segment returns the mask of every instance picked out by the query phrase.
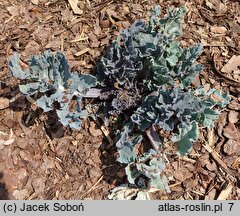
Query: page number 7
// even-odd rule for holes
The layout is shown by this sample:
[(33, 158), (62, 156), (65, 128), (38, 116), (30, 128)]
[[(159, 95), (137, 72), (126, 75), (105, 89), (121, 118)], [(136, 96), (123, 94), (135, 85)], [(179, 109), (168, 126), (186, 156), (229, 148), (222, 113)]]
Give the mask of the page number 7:
[(227, 203), (230, 205), (229, 210), (230, 211), (231, 211), (234, 204), (235, 203)]

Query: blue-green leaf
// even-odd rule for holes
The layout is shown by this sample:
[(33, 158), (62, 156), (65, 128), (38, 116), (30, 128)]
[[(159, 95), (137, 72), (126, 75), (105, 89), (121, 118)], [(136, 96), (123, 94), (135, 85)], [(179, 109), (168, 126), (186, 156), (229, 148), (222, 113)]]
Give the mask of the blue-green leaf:
[(194, 122), (188, 127), (179, 127), (179, 134), (172, 137), (172, 141), (178, 143), (178, 150), (181, 155), (188, 153), (191, 149), (192, 145), (193, 142), (197, 140), (199, 135), (197, 123), (195, 122)]
[(21, 66), (20, 65), (20, 56), (22, 56), (18, 53), (14, 53), (9, 59), (8, 64), (8, 66), (11, 71), (13, 76), (18, 78), (21, 79), (25, 79), (29, 77), (30, 75), (29, 70), (22, 70)]
[[(9, 66), (14, 76), (28, 81), (27, 84), (19, 86), (21, 92), (27, 95), (30, 95), (38, 93), (44, 94), (36, 100), (37, 105), (42, 108), (46, 112), (55, 109), (60, 120), (63, 125), (78, 129), (81, 127), (81, 119), (87, 117), (87, 110), (83, 111), (81, 107), (82, 98), (90, 88), (97, 85), (97, 79), (92, 75), (81, 75), (76, 72), (72, 73), (70, 72), (70, 68), (67, 60), (63, 53), (59, 52), (55, 53), (55, 54), (48, 50), (41, 55), (32, 56), (29, 60), (29, 71), (22, 71), (19, 64), (20, 56), (19, 54), (14, 54), (10, 59)], [(76, 111), (70, 111), (70, 102), (76, 96), (77, 104)], [(59, 103), (59, 109), (52, 105), (56, 102)]]

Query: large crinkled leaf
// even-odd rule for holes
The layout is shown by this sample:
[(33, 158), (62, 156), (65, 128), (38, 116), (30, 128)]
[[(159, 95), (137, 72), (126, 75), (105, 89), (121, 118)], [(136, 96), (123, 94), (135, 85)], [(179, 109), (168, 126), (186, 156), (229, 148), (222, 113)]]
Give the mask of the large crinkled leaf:
[(162, 128), (167, 131), (172, 130), (176, 125), (176, 123), (180, 123), (183, 125), (189, 125), (196, 117), (193, 118), (193, 114), (197, 115), (201, 115), (204, 111), (203, 103), (194, 97), (193, 93), (184, 91), (180, 89), (176, 88), (170, 90), (166, 88), (162, 88), (162, 90), (152, 95), (145, 97), (142, 101), (141, 105), (134, 113), (131, 117), (132, 121), (137, 124), (140, 130), (145, 131), (150, 125), (154, 124), (158, 125)]
[(195, 96), (195, 97), (199, 98), (204, 101), (205, 106), (211, 108), (215, 106), (216, 105), (223, 107), (227, 105), (225, 104), (228, 104), (230, 100), (230, 97), (228, 93), (221, 93), (223, 92), (219, 90), (214, 88), (207, 91), (204, 87), (205, 86), (199, 86), (198, 88), (194, 89), (191, 90)]
[(77, 88), (79, 92), (86, 93), (86, 91), (92, 87), (96, 86), (97, 82), (96, 77), (92, 75), (86, 74), (81, 74), (83, 75), (79, 75), (79, 83)]
[[(131, 121), (135, 123), (140, 130), (144, 131), (152, 125), (157, 125), (166, 131), (172, 130), (175, 128), (179, 127), (180, 133), (177, 137), (181, 140), (181, 136), (185, 136), (186, 131), (190, 130), (189, 135), (194, 135), (192, 134), (197, 133), (198, 129), (195, 122), (197, 122), (202, 125), (206, 127), (213, 127), (215, 121), (219, 114), (219, 112), (213, 107), (220, 104), (220, 100), (224, 104), (228, 103), (229, 99), (226, 93), (222, 99), (220, 92), (213, 90), (208, 93), (204, 93), (204, 91), (199, 88), (196, 92), (194, 91), (186, 91), (179, 88), (168, 89), (164, 86), (160, 91), (145, 97), (141, 102), (141, 104), (131, 117)], [(181, 154), (185, 153), (191, 149), (192, 143), (195, 139), (194, 138), (184, 139), (178, 142), (180, 146), (179, 150)], [(216, 97), (219, 101), (215, 101)]]
[(52, 97), (48, 97), (45, 95), (44, 95), (38, 99), (37, 100), (36, 102), (38, 106), (42, 108), (44, 112), (47, 112), (53, 110), (53, 105), (54, 99), (53, 101)]
[[(37, 105), (42, 108), (46, 112), (55, 109), (59, 118), (59, 119), (64, 126), (68, 126), (72, 128), (80, 129), (81, 125), (81, 119), (88, 117), (86, 109), (83, 111), (81, 107), (82, 98), (90, 88), (97, 85), (97, 81), (96, 77), (87, 74), (81, 75), (76, 72), (71, 73), (69, 65), (67, 60), (63, 53), (59, 52), (55, 53), (55, 54), (48, 50), (41, 55), (32, 56), (29, 60), (29, 72), (24, 74), (19, 64), (20, 56), (15, 53), (11, 59), (10, 57), (9, 66), (14, 76), (19, 78), (28, 80), (29, 83), (19, 86), (21, 92), (27, 95), (30, 95), (41, 92), (43, 95), (36, 100)], [(76, 97), (77, 103), (76, 111), (70, 111), (70, 103), (74, 96)], [(59, 109), (53, 104), (57, 102), (59, 105)]]
[(164, 18), (159, 21), (161, 33), (165, 35), (181, 36), (181, 27), (182, 19), (186, 12), (186, 8), (182, 7), (181, 8), (173, 9), (170, 10), (167, 17)]
[(166, 58), (166, 59), (171, 66), (175, 66), (176, 65), (178, 61), (178, 57), (176, 55), (172, 54), (172, 55)]
[(170, 193), (171, 191), (168, 184), (168, 180), (166, 176), (164, 174), (161, 178), (161, 176), (156, 176), (151, 179), (150, 183), (150, 187), (152, 188), (163, 189), (167, 192)]
[(118, 142), (117, 140), (116, 145), (119, 148), (123, 148), (124, 146), (124, 144), (128, 139), (133, 128), (133, 124), (129, 123), (128, 123), (126, 124), (125, 124), (120, 132), (118, 132), (117, 137)]
[[(141, 106), (135, 111), (131, 117), (131, 121), (138, 125), (138, 126), (141, 131), (145, 131), (148, 128), (154, 123), (154, 118), (155, 120), (157, 116), (156, 113), (152, 112), (153, 110), (154, 112), (154, 108), (156, 101), (156, 97), (154, 96), (148, 96), (144, 98), (143, 98), (141, 102)], [(151, 113), (150, 116), (146, 113), (150, 112)]]
[(32, 82), (34, 83), (29, 83), (25, 85), (19, 85), (19, 88), (22, 93), (28, 95), (32, 95), (38, 92), (39, 91), (39, 87), (40, 83), (36, 82)]
[(201, 44), (196, 44), (195, 46), (188, 48), (186, 48), (183, 52), (182, 56), (180, 57), (180, 61), (176, 67), (177, 67), (177, 72), (180, 76), (179, 79), (181, 82), (181, 87), (184, 88), (190, 85), (194, 79), (196, 73), (199, 73), (203, 68), (204, 67), (200, 64), (195, 65), (193, 63), (202, 51), (202, 47), (203, 48)]
[(61, 122), (64, 126), (68, 126), (72, 128), (79, 129), (77, 130), (81, 129), (81, 125), (82, 123), (81, 119), (84, 119), (88, 117), (89, 115), (87, 111), (88, 110), (83, 110), (79, 112), (69, 112), (69, 110), (68, 105), (65, 109), (65, 107), (61, 107), (63, 108), (57, 110), (57, 113), (59, 118)]
[(8, 64), (8, 66), (11, 71), (13, 76), (18, 78), (21, 79), (25, 79), (29, 77), (30, 75), (30, 74), (29, 70), (22, 70), (21, 66), (20, 65), (20, 56), (22, 56), (18, 53), (14, 53), (9, 59)]
[(139, 171), (133, 168), (134, 164), (132, 167), (132, 164), (128, 164), (125, 168), (125, 172), (127, 176), (128, 181), (129, 183), (134, 185), (135, 183), (136, 185), (135, 181), (140, 175)]
[(201, 117), (200, 121), (205, 127), (212, 128), (214, 125), (214, 119), (215, 121), (218, 117), (220, 113), (216, 111), (209, 108), (206, 108), (204, 111), (203, 115), (202, 113), (202, 119)]
[(231, 98), (230, 97), (228, 93), (223, 93), (222, 91), (213, 88), (206, 92), (204, 88), (200, 86), (200, 87), (193, 91), (195, 97), (199, 98), (203, 101), (202, 102), (204, 109), (203, 113), (197, 118), (200, 123), (204, 126), (210, 128), (211, 128), (214, 126), (214, 122), (218, 117), (220, 113), (218, 110), (214, 109), (213, 109), (215, 105), (222, 107), (222, 108), (226, 106), (229, 102)]
[[(116, 93), (113, 97), (111, 105), (113, 111), (109, 113), (119, 114), (126, 110), (131, 108), (139, 103), (139, 97), (135, 97), (132, 95), (138, 95), (138, 92), (142, 92), (146, 85), (149, 90), (156, 90), (160, 85), (167, 84), (174, 84), (174, 80), (181, 80), (177, 78), (177, 65), (183, 52), (178, 42), (173, 41), (174, 38), (180, 35), (181, 30), (180, 26), (185, 10), (184, 8), (176, 9), (169, 12), (168, 16), (162, 19), (159, 18), (160, 10), (159, 5), (153, 9), (149, 22), (145, 23), (141, 21), (137, 21), (128, 29), (122, 30), (117, 40), (113, 43), (97, 65), (97, 73), (102, 85), (115, 88), (117, 86), (118, 91)], [(188, 70), (186, 72), (185, 81), (187, 78)], [(124, 96), (122, 95), (122, 91), (124, 91)], [(194, 62), (190, 62), (192, 66)], [(170, 77), (172, 73), (174, 76)]]
[(160, 16), (161, 10), (160, 5), (157, 5), (152, 9), (151, 14), (149, 21), (149, 27), (148, 25), (149, 31), (153, 31), (156, 26), (157, 24), (158, 26), (158, 17)]
[[(143, 154), (141, 157), (137, 157), (135, 161), (131, 163), (125, 168), (126, 174), (128, 178), (129, 183), (136, 185), (139, 187), (144, 188), (150, 188), (163, 189), (167, 191), (169, 191), (168, 182), (167, 184), (167, 179), (162, 173), (165, 168), (165, 164), (161, 157), (161, 154), (160, 154), (153, 150), (149, 150), (148, 152)], [(140, 177), (145, 175), (145, 178)]]
[(142, 164), (140, 160), (140, 163), (136, 164), (137, 168), (137, 169), (142, 171), (146, 177), (151, 178), (152, 176), (156, 178), (161, 176), (158, 174), (163, 172), (162, 171), (164, 170), (165, 166), (164, 162), (159, 158), (157, 157), (152, 157), (154, 158), (150, 158), (149, 162), (147, 164), (143, 163)]
[(178, 128), (179, 132), (179, 134), (172, 137), (172, 141), (178, 143), (178, 150), (181, 155), (188, 153), (189, 153), (190, 149), (191, 151), (192, 146), (192, 142), (197, 140), (199, 135), (197, 123), (195, 122), (194, 122), (188, 127), (180, 127)]
[(132, 162), (136, 159), (137, 155), (135, 150), (135, 146), (141, 142), (143, 138), (141, 135), (130, 135), (132, 128), (132, 124), (126, 124), (121, 132), (121, 134), (116, 144), (117, 148), (118, 146), (118, 151), (119, 155), (118, 162), (127, 164)]
[(188, 87), (192, 82), (195, 76), (195, 74), (200, 72), (204, 67), (200, 64), (194, 64), (194, 62), (199, 54), (200, 54), (202, 50), (202, 45), (198, 44), (192, 47), (182, 49), (179, 44), (180, 43), (174, 42), (170, 42), (172, 43), (167, 44), (165, 48), (163, 48), (161, 52), (155, 58), (151, 58), (150, 65), (149, 63), (150, 74), (155, 82), (153, 83), (152, 88), (154, 90), (159, 86), (164, 84), (168, 84), (175, 85), (175, 82), (178, 82), (181, 88)]
[[(167, 179), (162, 173), (165, 168), (165, 164), (161, 159), (157, 157), (153, 157), (149, 162), (147, 165), (143, 163), (138, 163), (137, 166), (137, 170), (149, 179), (149, 180), (148, 184), (150, 188), (165, 189), (168, 193), (169, 191), (168, 183)], [(162, 178), (161, 176), (162, 174)]]
[[(20, 79), (28, 79), (31, 83), (21, 88), (28, 94), (33, 94), (37, 91), (44, 92), (52, 90), (59, 89), (63, 91), (68, 87), (68, 81), (71, 76), (70, 69), (67, 60), (63, 54), (59, 52), (55, 54), (48, 50), (41, 55), (32, 56), (28, 61), (29, 65), (28, 77), (27, 75)], [(11, 59), (9, 62), (11, 72), (12, 71), (13, 75), (19, 78), (18, 74), (21, 73), (19, 70), (20, 67), (19, 62), (20, 57), (18, 57), (13, 65)], [(14, 54), (10, 59), (15, 57), (20, 55), (18, 54)], [(34, 84), (32, 83), (36, 83), (35, 88), (32, 88)]]
[(231, 99), (229, 94), (225, 92), (223, 92), (217, 89), (210, 89), (207, 93), (208, 96), (211, 96), (209, 97), (211, 102), (215, 105), (217, 105), (221, 107), (222, 108), (226, 106), (230, 101), (230, 99)]
[(118, 150), (119, 154), (118, 162), (127, 164), (131, 162), (132, 161), (134, 161), (137, 156), (135, 152), (134, 153), (134, 149), (133, 145), (130, 144), (131, 141), (127, 142), (125, 142), (123, 147), (122, 148)]
[(124, 35), (129, 36), (133, 36), (143, 30), (145, 26), (145, 23), (142, 21), (138, 20), (136, 21), (131, 25), (129, 29), (125, 29), (121, 31), (121, 34)]

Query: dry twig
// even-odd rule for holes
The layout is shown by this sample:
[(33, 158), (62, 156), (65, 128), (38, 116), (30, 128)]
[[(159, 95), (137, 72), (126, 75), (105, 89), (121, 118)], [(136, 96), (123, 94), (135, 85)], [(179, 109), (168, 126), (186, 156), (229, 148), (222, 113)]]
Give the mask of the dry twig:
[(97, 182), (92, 185), (91, 188), (82, 195), (81, 198), (82, 199), (95, 189), (98, 184), (102, 181), (103, 177), (103, 175), (101, 175), (99, 179), (98, 178)]
[(203, 146), (212, 156), (215, 161), (223, 168), (225, 172), (232, 176), (234, 176), (239, 179), (240, 177), (238, 173), (236, 171), (229, 168), (220, 157), (218, 153), (214, 150), (207, 144), (203, 145)]

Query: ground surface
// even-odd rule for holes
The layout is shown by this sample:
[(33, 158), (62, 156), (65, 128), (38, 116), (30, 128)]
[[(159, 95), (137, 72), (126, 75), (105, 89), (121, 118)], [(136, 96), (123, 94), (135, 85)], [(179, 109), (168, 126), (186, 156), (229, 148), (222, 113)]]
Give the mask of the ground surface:
[[(168, 194), (159, 192), (152, 195), (153, 199), (240, 199), (239, 183), (240, 167), (240, 114), (240, 4), (238, 0), (220, 0), (166, 1), (128, 0), (124, 1), (106, 0), (80, 1), (79, 8), (84, 12), (80, 15), (75, 15), (67, 0), (20, 0), (2, 0), (0, 4), (0, 120), (0, 141), (9, 140), (13, 144), (6, 146), (1, 145), (0, 154), (0, 199), (106, 199), (110, 189), (126, 181), (124, 170), (116, 161), (116, 152), (114, 147), (110, 144), (94, 121), (86, 121), (81, 131), (70, 130), (55, 124), (52, 115), (47, 116), (30, 104), (19, 92), (16, 79), (12, 78), (7, 67), (7, 60), (14, 51), (20, 52), (25, 60), (31, 55), (39, 53), (46, 49), (61, 50), (65, 53), (70, 61), (72, 70), (76, 70), (82, 73), (94, 73), (93, 67), (103, 51), (116, 36), (118, 31), (129, 26), (135, 19), (148, 17), (152, 5), (160, 4), (164, 13), (171, 6), (179, 6), (185, 3), (189, 10), (185, 18), (184, 30), (181, 39), (183, 46), (201, 42), (204, 46), (204, 51), (198, 60), (206, 67), (194, 81), (195, 86), (202, 84), (207, 88), (212, 87), (219, 88), (230, 92), (232, 99), (230, 104), (222, 112), (213, 130), (202, 130), (199, 141), (195, 143), (191, 154), (186, 157), (178, 157), (176, 153), (168, 157), (170, 162), (166, 171), (171, 176), (169, 184), (172, 192)], [(109, 135), (114, 139), (113, 132)]]

